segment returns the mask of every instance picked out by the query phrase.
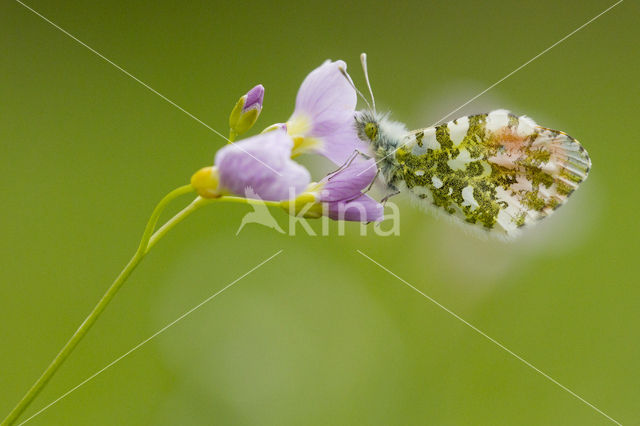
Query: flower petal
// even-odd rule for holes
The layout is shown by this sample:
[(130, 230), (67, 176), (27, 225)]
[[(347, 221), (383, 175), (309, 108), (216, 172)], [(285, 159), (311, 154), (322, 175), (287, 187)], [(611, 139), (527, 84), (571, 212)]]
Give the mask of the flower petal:
[(319, 123), (331, 121), (355, 110), (357, 99), (356, 93), (341, 72), (340, 68), (346, 69), (345, 61), (338, 61), (332, 62), (327, 60), (307, 76), (299, 89), (296, 100), (295, 113), (304, 113), (314, 118)]
[(258, 135), (226, 146), (219, 150), (215, 158), (215, 164), (218, 168), (220, 183), (221, 188), (239, 196), (246, 196), (251, 192), (261, 199), (275, 201), (285, 200), (295, 196), (304, 191), (310, 181), (310, 173), (303, 167), (290, 159), (293, 142), (289, 136), (282, 130), (276, 130)]
[(322, 186), (319, 197), (320, 201), (325, 202), (346, 201), (358, 197), (362, 191), (368, 187), (376, 176), (377, 170), (375, 160), (374, 160), (357, 153), (348, 160), (348, 164), (336, 172), (329, 175), (320, 182)]
[(300, 136), (318, 140), (316, 151), (324, 155), (338, 165), (343, 164), (354, 151), (368, 152), (369, 148), (367, 144), (359, 139), (356, 132), (354, 119), (357, 96), (355, 90), (341, 72), (340, 68), (346, 70), (346, 65), (344, 61), (327, 61), (310, 73), (303, 82), (297, 94), (295, 110), (288, 122), (292, 131), (292, 136)]
[[(317, 151), (336, 164), (341, 165), (356, 151), (370, 155), (372, 154), (370, 146), (359, 138), (355, 126), (352, 114), (344, 123), (332, 123), (332, 130), (322, 133), (318, 132), (316, 137), (321, 141)], [(314, 131), (319, 125), (314, 125)]]
[(343, 202), (343, 201), (328, 204), (328, 216), (334, 220), (369, 222), (373, 221), (378, 222), (383, 219), (383, 206), (372, 198), (365, 194), (361, 194), (360, 196), (350, 201)]

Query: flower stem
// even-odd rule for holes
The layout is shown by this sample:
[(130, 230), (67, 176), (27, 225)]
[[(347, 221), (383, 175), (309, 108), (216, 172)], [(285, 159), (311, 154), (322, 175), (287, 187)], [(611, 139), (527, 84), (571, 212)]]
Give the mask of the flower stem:
[(181, 195), (194, 192), (194, 188), (190, 185), (184, 185), (172, 191), (160, 201), (154, 210), (146, 226), (137, 251), (146, 254), (149, 250), (148, 244), (159, 218), (162, 212), (169, 202)]
[(256, 199), (252, 199), (233, 196), (223, 196), (218, 198), (209, 200), (209, 201), (214, 202), (227, 202), (244, 204), (255, 205), (261, 205), (275, 207), (280, 207), (281, 203), (278, 201), (271, 201)]
[[(9, 426), (13, 424), (39, 393), (71, 353), (82, 339), (136, 267), (156, 242), (173, 226), (181, 221), (185, 217), (178, 218), (184, 211), (179, 213), (165, 225), (154, 235), (153, 232), (161, 213), (169, 202), (181, 195), (195, 191), (191, 185), (185, 185), (170, 192), (157, 205), (148, 221), (139, 246), (134, 255), (90, 313), (42, 374), (15, 407), (2, 422), (0, 426)], [(167, 227), (170, 222), (174, 223)], [(195, 202), (189, 206), (194, 206)]]
[(145, 254), (171, 229), (187, 217), (193, 212), (204, 205), (208, 204), (213, 200), (197, 197), (195, 200), (160, 227), (149, 239), (146, 247)]
[(227, 202), (245, 204), (253, 204), (270, 206), (275, 207), (280, 207), (280, 202), (268, 201), (231, 196), (222, 196), (222, 197), (211, 199), (198, 197), (190, 204), (163, 225), (150, 237), (146, 251), (147, 253), (155, 244), (161, 238), (171, 229), (200, 207), (216, 202)]

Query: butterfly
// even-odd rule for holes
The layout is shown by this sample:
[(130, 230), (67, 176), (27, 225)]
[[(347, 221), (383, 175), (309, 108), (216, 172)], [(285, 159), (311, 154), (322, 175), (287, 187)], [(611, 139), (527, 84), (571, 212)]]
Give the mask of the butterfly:
[[(359, 138), (371, 145), (380, 173), (391, 191), (409, 193), (422, 208), (439, 213), (493, 235), (509, 238), (518, 235), (523, 227), (529, 226), (548, 216), (561, 206), (587, 177), (591, 167), (591, 161), (587, 152), (577, 140), (563, 132), (540, 126), (527, 116), (517, 116), (505, 110), (466, 116), (432, 127), (408, 131), (404, 124), (390, 120), (387, 115), (375, 112), (375, 102), (371, 93), (373, 108), (356, 112), (355, 121)], [(372, 93), (366, 69), (366, 54), (361, 57), (369, 92)]]

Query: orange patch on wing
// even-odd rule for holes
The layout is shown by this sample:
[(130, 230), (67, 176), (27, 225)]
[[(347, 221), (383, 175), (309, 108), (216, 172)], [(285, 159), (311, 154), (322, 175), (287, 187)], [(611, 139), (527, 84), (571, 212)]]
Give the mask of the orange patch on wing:
[(505, 127), (497, 131), (493, 132), (491, 139), (493, 144), (499, 148), (502, 147), (511, 154), (523, 152), (526, 147), (530, 145), (529, 135), (520, 135), (513, 128)]

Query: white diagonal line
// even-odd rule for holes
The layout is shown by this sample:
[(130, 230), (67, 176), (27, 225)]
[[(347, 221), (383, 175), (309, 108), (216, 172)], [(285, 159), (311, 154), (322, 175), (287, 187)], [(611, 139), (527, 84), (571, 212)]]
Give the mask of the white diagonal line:
[(506, 347), (502, 344), (479, 329), (443, 305), (385, 267), (361, 251), (355, 250), (360, 254), (376, 265), (390, 274), (412, 289), (417, 292), (443, 310), (472, 329), (476, 332), (490, 341), (529, 367), (576, 398), (614, 423), (620, 425), (622, 424), (617, 421), (577, 394), (544, 372), (539, 369), (529, 362)]
[[(20, 0), (14, 0), (18, 3), (75, 41), (123, 73), (137, 82), (141, 85), (193, 119), (217, 135), (229, 142), (231, 142), (228, 138), (170, 99), (114, 62), (91, 47), (73, 35)], [(283, 175), (247, 151), (240, 145), (235, 145), (241, 150), (270, 170), (280, 176)]]
[(567, 39), (618, 5), (625, 0), (620, 0), (600, 13), (553, 44), (545, 49), (541, 52), (521, 65), (511, 72), (500, 79), (484, 90), (437, 121), (434, 125), (444, 120), (490, 90), (517, 72)]
[[(612, 9), (624, 1), (625, 0), (619, 0), (597, 15), (559, 40), (536, 55), (485, 89), (437, 121), (429, 127), (432, 127), (446, 119), (490, 90), (520, 70), (575, 34)], [(394, 154), (406, 144), (405, 142), (381, 159), (376, 162), (376, 166), (385, 159)], [(361, 171), (358, 176), (373, 166), (373, 165)]]
[(183, 314), (132, 348), (128, 351), (111, 362), (75, 386), (47, 405), (42, 408), (17, 426), (23, 425), (31, 420), (88, 382), (132, 353), (174, 325), (226, 290), (277, 256), (283, 252), (283, 248), (254, 267), (236, 279)]

